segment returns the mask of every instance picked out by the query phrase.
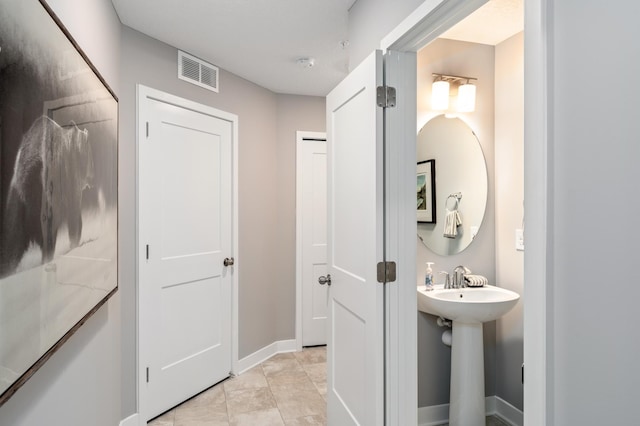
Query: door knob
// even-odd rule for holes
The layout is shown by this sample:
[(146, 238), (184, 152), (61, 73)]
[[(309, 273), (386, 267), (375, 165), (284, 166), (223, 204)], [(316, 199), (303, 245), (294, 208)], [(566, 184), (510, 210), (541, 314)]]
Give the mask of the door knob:
[(226, 267), (234, 265), (235, 262), (233, 257), (229, 258), (225, 258), (223, 262), (224, 266), (226, 266)]
[(330, 274), (327, 274), (325, 278), (325, 276), (320, 276), (318, 279), (319, 284), (324, 285), (326, 284), (330, 286), (331, 284), (331, 278)]

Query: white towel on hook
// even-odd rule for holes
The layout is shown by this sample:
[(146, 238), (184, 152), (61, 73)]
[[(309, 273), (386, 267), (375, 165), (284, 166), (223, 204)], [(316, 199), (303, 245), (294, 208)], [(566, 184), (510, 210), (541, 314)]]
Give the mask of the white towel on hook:
[(457, 209), (452, 211), (445, 209), (446, 211), (444, 227), (444, 237), (449, 238), (457, 238), (457, 228), (462, 224), (460, 215)]

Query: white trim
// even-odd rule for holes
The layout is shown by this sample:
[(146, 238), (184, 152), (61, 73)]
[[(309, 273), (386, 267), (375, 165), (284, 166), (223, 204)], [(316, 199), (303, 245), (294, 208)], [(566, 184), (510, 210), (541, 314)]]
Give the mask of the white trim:
[(278, 353), (296, 352), (297, 351), (296, 347), (297, 343), (295, 339), (288, 340), (276, 341), (269, 345), (264, 347), (242, 359), (238, 361), (238, 374), (241, 374), (265, 361)]
[(429, 406), (423, 407), (419, 407), (418, 412), (418, 426), (435, 426), (444, 424), (448, 423), (449, 417), (449, 404), (442, 404), (440, 405)]
[(384, 51), (388, 49), (399, 51), (405, 51), (416, 52), (480, 7), (489, 0), (427, 0), (419, 6), (393, 30), (381, 40), (380, 48)]
[[(494, 415), (498, 416), (501, 420), (513, 426), (523, 426), (523, 412), (519, 410), (499, 397), (495, 396), (490, 396), (485, 398), (485, 412), (487, 416)], [(441, 404), (432, 406), (420, 407), (418, 410), (418, 426), (434, 426), (446, 424), (449, 420), (449, 404)]]
[(296, 134), (296, 312), (295, 329), (296, 347), (298, 351), (302, 351), (302, 330), (303, 326), (302, 311), (302, 266), (301, 262), (302, 256), (302, 222), (300, 219), (303, 213), (302, 198), (302, 175), (301, 171), (302, 159), (301, 152), (298, 148), (303, 141), (309, 139), (326, 141), (326, 132), (321, 132), (297, 131)]
[(504, 421), (514, 426), (522, 426), (524, 423), (524, 416), (523, 412), (498, 396), (494, 396), (493, 398), (495, 402), (495, 413)]
[(551, 62), (552, 52), (548, 52), (549, 24), (549, 13), (547, 9), (548, 0), (526, 0), (525, 5), (525, 34), (524, 39), (525, 73), (525, 89), (524, 170), (525, 182), (524, 186), (527, 247), (524, 257), (524, 407), (529, 407), (524, 414), (524, 423), (531, 426), (544, 424), (553, 425), (552, 410), (554, 370), (549, 354), (553, 354), (553, 294), (547, 290), (552, 288), (553, 248), (552, 230), (547, 221), (547, 215), (553, 210), (551, 191), (553, 184), (551, 173), (549, 148), (552, 142), (547, 121), (550, 116), (549, 101), (552, 97), (552, 86), (548, 80), (553, 66)]
[(385, 286), (386, 320), (386, 355), (387, 359), (386, 374), (386, 425), (412, 425), (417, 423), (417, 379), (417, 299), (415, 289), (416, 265), (416, 251), (415, 236), (417, 231), (414, 211), (405, 206), (412, 205), (415, 170), (405, 166), (416, 162), (416, 77), (417, 67), (415, 53), (391, 51), (385, 54), (385, 84), (396, 88), (400, 95), (395, 107), (386, 110), (385, 134), (386, 190), (386, 260), (396, 262), (397, 282)]
[(139, 414), (135, 413), (124, 419), (119, 423), (119, 426), (139, 426)]
[[(140, 422), (144, 422), (146, 410), (146, 390), (144, 384), (146, 380), (145, 369), (142, 362), (147, 359), (144, 345), (141, 344), (144, 327), (140, 322), (142, 305), (140, 295), (140, 261), (144, 256), (144, 249), (140, 243), (139, 208), (139, 174), (140, 166), (139, 143), (145, 138), (146, 126), (141, 124), (147, 121), (148, 112), (145, 99), (150, 98), (180, 106), (188, 109), (217, 117), (232, 123), (232, 154), (233, 158), (232, 187), (233, 204), (232, 221), (232, 253), (237, 263), (238, 257), (238, 116), (218, 109), (138, 84), (136, 88), (137, 93), (136, 100), (136, 223), (136, 287), (137, 309), (136, 315), (137, 329), (136, 339), (137, 357), (137, 407), (140, 418)], [(238, 370), (238, 312), (239, 308), (238, 295), (238, 277), (240, 268), (236, 265), (233, 269), (231, 276), (232, 295), (231, 318), (231, 374), (235, 374)]]
[[(232, 233), (232, 246), (233, 256), (236, 261), (240, 258), (239, 253), (239, 117), (234, 115), (233, 126), (232, 157), (233, 156), (232, 186), (233, 208), (232, 220), (233, 224)], [(232, 276), (232, 306), (231, 323), (232, 321), (231, 339), (232, 361), (231, 374), (236, 375), (238, 371), (239, 343), (239, 278), (242, 268), (241, 266), (235, 266)]]

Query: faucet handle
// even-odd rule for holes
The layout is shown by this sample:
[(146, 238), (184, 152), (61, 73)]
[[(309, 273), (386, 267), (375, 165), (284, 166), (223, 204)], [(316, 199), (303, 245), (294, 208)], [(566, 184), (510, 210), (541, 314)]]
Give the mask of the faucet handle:
[(451, 287), (451, 282), (449, 273), (446, 271), (441, 271), (440, 274), (444, 274), (445, 276), (445, 281), (444, 288), (446, 289), (450, 289)]

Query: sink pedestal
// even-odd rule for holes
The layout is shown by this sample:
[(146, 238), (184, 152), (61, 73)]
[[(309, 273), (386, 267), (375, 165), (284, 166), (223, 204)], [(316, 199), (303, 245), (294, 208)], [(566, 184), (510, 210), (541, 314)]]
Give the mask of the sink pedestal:
[(485, 403), (484, 362), (483, 329), (482, 323), (462, 323), (454, 320), (452, 327), (452, 345), (449, 422), (449, 426), (485, 426)]

